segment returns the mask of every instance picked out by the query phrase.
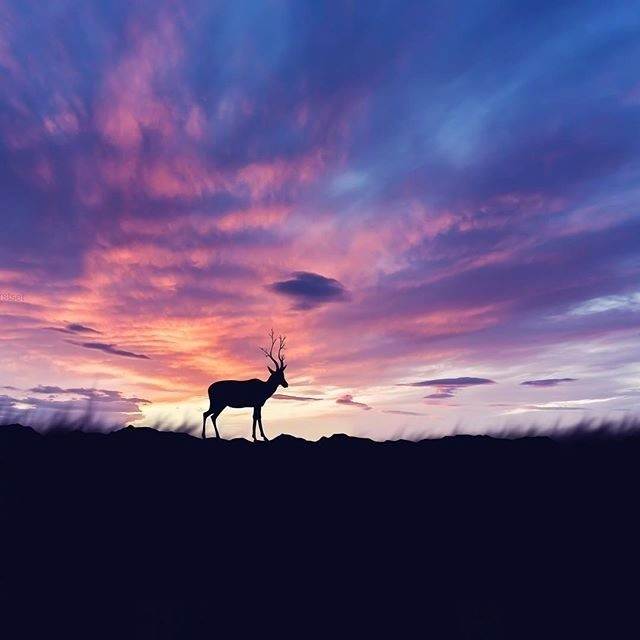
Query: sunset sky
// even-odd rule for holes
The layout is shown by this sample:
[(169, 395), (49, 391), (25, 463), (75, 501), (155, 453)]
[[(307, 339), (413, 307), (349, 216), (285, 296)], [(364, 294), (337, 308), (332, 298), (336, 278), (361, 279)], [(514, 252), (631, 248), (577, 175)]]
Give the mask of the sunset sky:
[[(242, 1), (0, 0), (0, 413), (27, 411), (26, 423), (45, 423), (53, 415), (89, 409), (102, 423), (197, 427), (207, 406), (206, 388), (217, 379), (267, 378), (266, 361), (260, 350), (271, 327), (287, 336), (288, 386), (262, 410), (267, 435), (285, 432), (311, 439), (338, 431), (373, 438), (434, 436), (454, 431), (485, 432), (494, 428), (573, 423), (583, 418), (622, 417), (637, 410), (640, 395), (640, 12), (635, 2), (398, 2)], [(226, 410), (218, 422), (224, 437), (250, 436), (251, 410)]]

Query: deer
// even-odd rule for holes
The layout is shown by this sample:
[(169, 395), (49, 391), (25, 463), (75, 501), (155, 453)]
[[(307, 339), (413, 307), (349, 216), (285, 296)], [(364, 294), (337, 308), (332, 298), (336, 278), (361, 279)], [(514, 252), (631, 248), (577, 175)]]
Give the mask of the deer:
[(208, 389), (208, 393), (210, 404), (209, 409), (203, 413), (202, 439), (206, 439), (206, 420), (211, 415), (216, 438), (220, 438), (216, 422), (219, 415), (226, 407), (241, 408), (253, 407), (253, 419), (252, 438), (256, 442), (256, 424), (258, 424), (261, 437), (264, 441), (268, 441), (263, 429), (261, 413), (262, 407), (265, 403), (275, 392), (279, 386), (288, 387), (284, 372), (287, 366), (284, 361), (284, 355), (286, 336), (278, 336), (278, 342), (277, 361), (272, 353), (276, 344), (276, 338), (272, 328), (269, 334), (271, 342), (269, 349), (258, 347), (273, 363), (275, 368), (273, 369), (267, 364), (270, 375), (266, 382), (256, 378), (242, 381), (226, 380), (212, 383)]

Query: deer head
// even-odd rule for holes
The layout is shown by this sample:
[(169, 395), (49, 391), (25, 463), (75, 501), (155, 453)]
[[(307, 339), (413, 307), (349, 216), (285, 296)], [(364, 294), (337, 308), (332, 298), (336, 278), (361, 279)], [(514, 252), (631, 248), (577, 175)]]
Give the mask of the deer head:
[[(284, 376), (284, 371), (287, 366), (284, 362), (284, 355), (286, 336), (279, 335), (276, 339), (272, 328), (269, 334), (271, 340), (271, 344), (268, 351), (266, 348), (260, 347), (260, 350), (272, 361), (275, 366), (275, 370), (268, 365), (266, 365), (271, 375), (270, 379), (285, 388), (289, 386)], [(278, 360), (274, 359), (273, 352), (277, 340), (279, 341), (277, 356)]]

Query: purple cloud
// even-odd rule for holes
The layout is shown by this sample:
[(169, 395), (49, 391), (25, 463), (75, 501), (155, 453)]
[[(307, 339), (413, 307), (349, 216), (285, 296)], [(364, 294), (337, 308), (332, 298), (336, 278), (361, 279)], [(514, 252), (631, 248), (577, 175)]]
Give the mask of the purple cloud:
[(48, 329), (68, 334), (100, 334), (101, 332), (90, 327), (81, 324), (75, 323), (70, 323), (62, 327), (47, 327)]
[(143, 398), (135, 397), (126, 397), (119, 391), (103, 389), (81, 388), (62, 388), (58, 386), (44, 385), (39, 385), (28, 390), (32, 393), (51, 395), (79, 395), (85, 398), (102, 402), (115, 402), (124, 400), (141, 404), (151, 404), (151, 401)]
[(346, 394), (336, 399), (336, 403), (338, 404), (357, 407), (367, 411), (372, 409), (372, 407), (364, 403), (358, 402), (354, 400), (352, 394)]
[(588, 407), (564, 406), (553, 406), (529, 405), (525, 405), (525, 409), (533, 411), (588, 411), (591, 409)]
[(43, 385), (39, 385), (28, 390), (33, 393), (46, 394), (58, 394), (66, 392), (61, 388), (57, 386)]
[(415, 416), (426, 416), (427, 414), (423, 413), (401, 410), (383, 410), (382, 413), (398, 415)]
[(69, 323), (66, 328), (72, 332), (81, 333), (93, 333), (97, 334), (101, 333), (101, 332), (90, 327), (77, 323)]
[(554, 387), (560, 384), (564, 383), (573, 382), (578, 379), (572, 378), (551, 378), (545, 379), (530, 380), (519, 383), (524, 386), (543, 387)]
[(270, 397), (277, 399), (304, 402), (309, 401), (318, 401), (322, 398), (299, 396), (277, 393)]
[(291, 278), (287, 280), (276, 282), (270, 285), (271, 290), (291, 298), (295, 301), (295, 308), (303, 310), (314, 308), (325, 303), (345, 300), (347, 296), (344, 286), (338, 281), (315, 273), (299, 271), (293, 273)]
[(445, 378), (428, 380), (411, 383), (405, 383), (401, 386), (422, 387), (434, 387), (459, 388), (482, 385), (492, 384), (496, 384), (495, 381), (486, 378), (470, 377), (457, 377), (455, 378)]
[(117, 348), (116, 345), (98, 342), (88, 342), (80, 343), (68, 340), (68, 343), (85, 348), (103, 351), (104, 353), (136, 359), (150, 359), (149, 356), (128, 351)]
[(106, 424), (111, 425), (133, 420), (143, 417), (139, 405), (150, 404), (149, 400), (142, 398), (125, 396), (122, 392), (104, 389), (66, 388), (50, 385), (39, 385), (28, 390), (35, 395), (21, 398), (4, 395), (0, 396), (0, 410), (4, 415), (3, 420), (13, 420), (28, 419), (30, 425), (46, 427), (70, 419), (82, 418), (85, 422), (84, 426), (88, 426), (87, 420), (95, 425)]
[(434, 400), (449, 399), (454, 397), (456, 392), (461, 389), (476, 386), (481, 386), (491, 384), (496, 384), (495, 381), (486, 378), (472, 377), (456, 377), (454, 378), (444, 378), (427, 380), (410, 383), (404, 383), (400, 386), (420, 387), (435, 387), (437, 391), (426, 396), (425, 399)]
[(10, 415), (15, 408), (16, 403), (20, 401), (8, 395), (0, 395), (0, 415), (4, 421), (5, 417), (1, 415), (2, 414), (8, 414)]

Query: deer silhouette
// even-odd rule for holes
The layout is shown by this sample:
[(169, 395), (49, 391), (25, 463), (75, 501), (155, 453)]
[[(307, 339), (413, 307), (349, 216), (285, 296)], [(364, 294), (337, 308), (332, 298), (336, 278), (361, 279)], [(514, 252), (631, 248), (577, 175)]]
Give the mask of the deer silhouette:
[(279, 343), (277, 356), (278, 360), (273, 357), (273, 350), (276, 343), (276, 338), (272, 329), (269, 334), (271, 341), (270, 350), (260, 347), (261, 351), (273, 362), (275, 370), (267, 365), (270, 375), (267, 381), (252, 379), (243, 381), (227, 380), (212, 383), (208, 389), (210, 404), (209, 409), (203, 413), (202, 439), (206, 439), (206, 419), (211, 416), (217, 438), (221, 438), (216, 423), (217, 418), (226, 407), (241, 408), (253, 407), (253, 422), (252, 437), (256, 442), (256, 422), (259, 426), (260, 434), (264, 440), (268, 440), (263, 429), (261, 414), (262, 407), (265, 403), (274, 393), (280, 384), (285, 388), (289, 386), (284, 376), (284, 371), (287, 366), (284, 362), (284, 354), (286, 337), (278, 336)]

